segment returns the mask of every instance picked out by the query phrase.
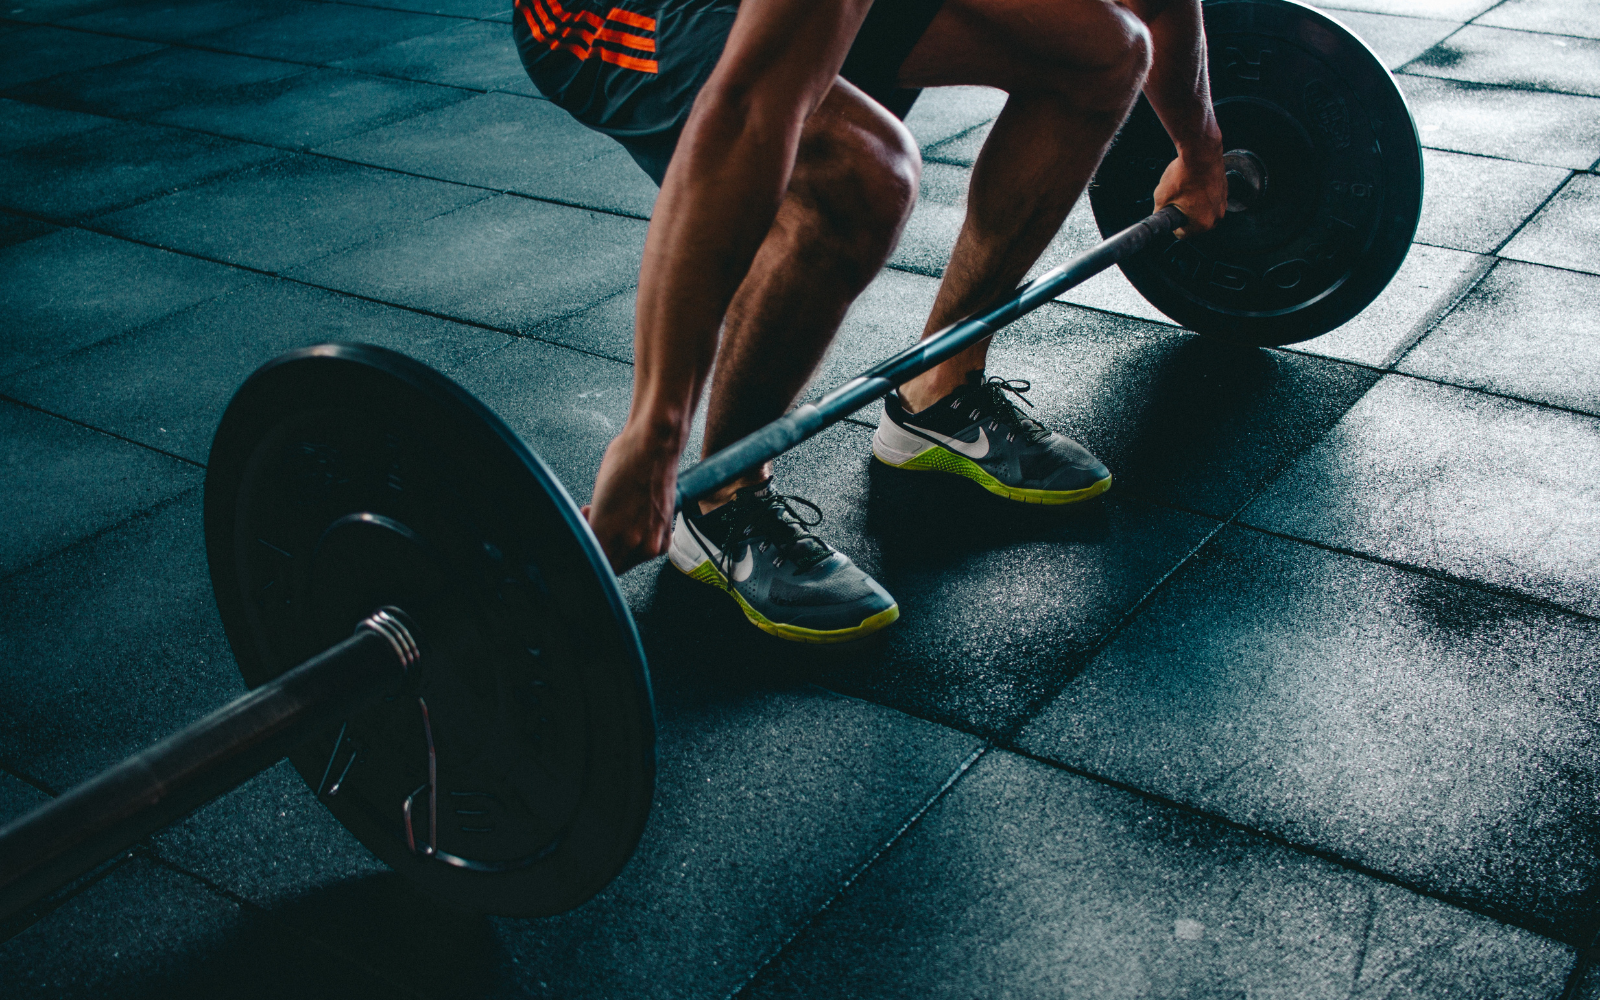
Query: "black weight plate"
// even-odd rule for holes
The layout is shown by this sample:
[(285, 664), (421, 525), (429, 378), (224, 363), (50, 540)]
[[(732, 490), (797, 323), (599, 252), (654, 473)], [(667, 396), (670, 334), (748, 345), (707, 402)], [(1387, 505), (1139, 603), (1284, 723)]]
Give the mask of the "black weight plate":
[(373, 853), (428, 892), (464, 908), (502, 915), (548, 915), (575, 907), (605, 886), (629, 859), (644, 828), (654, 783), (654, 732), (650, 688), (638, 636), (614, 578), (580, 513), (552, 473), (498, 418), (450, 380), (401, 354), (365, 345), (327, 345), (295, 351), (260, 368), (235, 394), (213, 441), (205, 488), (205, 526), (209, 563), (221, 618), (247, 684), (257, 686), (350, 634), (356, 623), (382, 605), (398, 606), (412, 619), (422, 652), (412, 689), (307, 742), (289, 758), (327, 806)]
[[(1309, 339), (1343, 324), (1376, 298), (1402, 264), (1422, 210), (1422, 173), (1419, 137), (1405, 101), (1387, 70), (1364, 44), (1335, 21), (1292, 0), (1209, 0), (1203, 5), (1213, 100), (1226, 149), (1250, 149), (1266, 165), (1267, 185), (1259, 202), (1248, 211), (1228, 214), (1212, 231), (1179, 241), (1167, 235), (1120, 265), (1130, 281), (1158, 309), (1191, 330), (1249, 345), (1283, 344)], [(1098, 226), (1107, 237), (1152, 213), (1154, 188), (1176, 150), (1149, 103), (1142, 95), (1098, 171), (1090, 198)]]

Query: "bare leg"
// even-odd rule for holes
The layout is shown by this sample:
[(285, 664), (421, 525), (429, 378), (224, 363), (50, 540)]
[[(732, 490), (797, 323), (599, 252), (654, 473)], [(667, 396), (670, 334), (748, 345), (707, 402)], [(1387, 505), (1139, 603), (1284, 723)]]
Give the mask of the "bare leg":
[[(1071, 0), (1043, 5), (1039, 0), (949, 0), (900, 71), (906, 85), (981, 84), (1008, 90), (1010, 96), (974, 166), (967, 214), (923, 335), (928, 335), (1002, 298), (1014, 289), (1053, 238), (1087, 184), (1140, 88), (1149, 64), (1149, 39), (1142, 23), (1126, 9), (1104, 0)], [(984, 369), (989, 341), (984, 341), (900, 388), (901, 398), (912, 411), (924, 408), (963, 385), (968, 372)]]
[[(840, 81), (805, 125), (790, 187), (772, 228), (729, 307), (712, 383), (704, 455), (712, 454), (785, 413), (813, 376), (851, 303), (874, 278), (893, 251), (915, 199), (920, 163), (915, 146), (905, 128), (848, 82)], [(771, 475), (770, 463), (749, 472), (700, 503), (706, 511), (729, 499), (739, 487), (756, 483)]]

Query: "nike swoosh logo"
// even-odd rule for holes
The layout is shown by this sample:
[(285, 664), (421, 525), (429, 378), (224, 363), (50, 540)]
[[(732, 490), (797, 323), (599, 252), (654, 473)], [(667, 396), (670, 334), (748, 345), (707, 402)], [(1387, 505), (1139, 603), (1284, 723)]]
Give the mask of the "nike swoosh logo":
[(691, 532), (705, 553), (720, 571), (726, 565), (733, 582), (743, 582), (751, 577), (754, 569), (754, 546), (746, 544), (743, 556), (739, 560), (728, 565), (724, 560), (722, 551), (690, 524)]
[(989, 454), (990, 446), (984, 429), (980, 427), (977, 441), (969, 442), (947, 436), (935, 431), (917, 427), (916, 432), (932, 439), (952, 450), (972, 459), (982, 459)]
[(752, 575), (754, 566), (754, 547), (747, 544), (744, 554), (740, 560), (731, 567), (731, 575), (734, 582), (742, 582), (746, 580)]

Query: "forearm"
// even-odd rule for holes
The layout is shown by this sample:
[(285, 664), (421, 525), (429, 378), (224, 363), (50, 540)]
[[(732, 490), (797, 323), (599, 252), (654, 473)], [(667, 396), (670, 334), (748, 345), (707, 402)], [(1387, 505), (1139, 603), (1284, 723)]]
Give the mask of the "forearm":
[(654, 210), (641, 269), (635, 341), (635, 388), (630, 423), (668, 447), (681, 450), (713, 359), (724, 314), (772, 223), (786, 188), (803, 119), (797, 116), (768, 125), (719, 93), (707, 91), (692, 112)]
[(1180, 156), (1220, 154), (1220, 134), (1212, 107), (1207, 70), (1206, 44), (1199, 0), (1167, 0), (1161, 3), (1136, 4), (1131, 6), (1146, 22), (1152, 41), (1152, 64), (1143, 91), (1178, 148)]

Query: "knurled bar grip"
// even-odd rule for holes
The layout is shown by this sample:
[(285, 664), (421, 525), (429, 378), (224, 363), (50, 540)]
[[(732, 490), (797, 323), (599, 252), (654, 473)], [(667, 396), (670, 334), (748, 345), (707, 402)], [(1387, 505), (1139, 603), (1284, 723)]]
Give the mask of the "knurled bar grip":
[(354, 635), (183, 729), (141, 751), (0, 829), (0, 921), (10, 918), (83, 873), (272, 765), (313, 732), (361, 709), (397, 687), (416, 658), (416, 646), (403, 623), (384, 611), (363, 622)]
[(1180, 210), (1170, 205), (1109, 238), (1083, 254), (1021, 286), (1011, 298), (985, 312), (963, 319), (872, 367), (814, 402), (805, 404), (698, 463), (678, 477), (678, 506), (706, 495), (751, 469), (781, 454), (908, 381), (956, 355), (1058, 295), (1143, 249), (1151, 240), (1184, 225), (1186, 218)]

